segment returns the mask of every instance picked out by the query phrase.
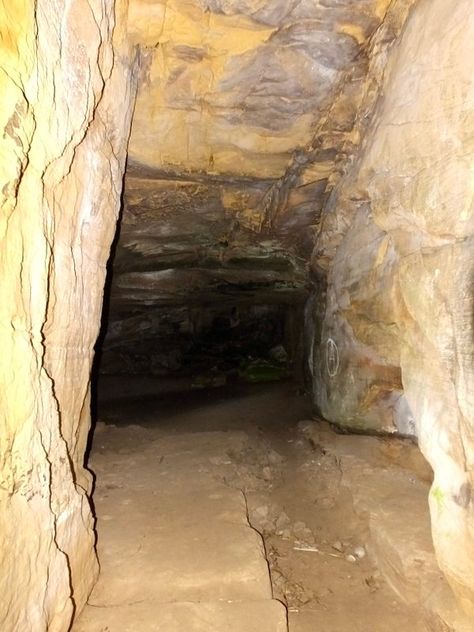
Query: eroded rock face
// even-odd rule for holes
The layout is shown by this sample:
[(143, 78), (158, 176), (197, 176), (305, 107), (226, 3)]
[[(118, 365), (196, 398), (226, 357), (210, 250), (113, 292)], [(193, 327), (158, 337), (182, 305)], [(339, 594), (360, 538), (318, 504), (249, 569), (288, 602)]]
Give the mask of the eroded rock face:
[[(169, 309), (169, 322), (183, 305), (258, 304), (299, 304), (306, 296), (307, 276), (306, 265), (314, 244), (314, 231), (323, 205), (352, 146), (352, 131), (368, 62), (369, 41), (384, 19), (389, 2), (385, 0), (343, 1), (284, 0), (232, 2), (132, 0), (129, 12), (129, 34), (142, 50), (141, 75), (131, 137), (125, 187), (123, 220), (114, 263), (109, 314), (111, 329), (128, 331), (128, 321), (145, 331), (160, 316), (151, 312)], [(106, 335), (104, 349), (104, 357), (116, 344)], [(127, 341), (133, 356), (136, 346), (132, 337)]]
[(327, 418), (352, 427), (418, 435), (421, 449), (434, 469), (435, 479), (430, 495), (433, 536), (440, 565), (467, 610), (474, 608), (474, 512), (472, 488), (474, 483), (473, 318), (472, 278), (474, 269), (473, 246), (474, 223), (472, 171), (474, 167), (473, 123), (474, 101), (474, 27), (469, 0), (451, 4), (434, 0), (417, 4), (410, 16), (401, 39), (392, 51), (383, 79), (383, 98), (379, 99), (360, 153), (336, 189), (324, 211), (322, 228), (313, 259), (313, 270), (319, 286), (327, 291), (326, 307), (320, 313), (314, 308), (316, 331), (314, 350), (315, 394), (317, 404)]
[(131, 38), (148, 48), (148, 59), (137, 101), (130, 146), (130, 159), (141, 164), (157, 167), (185, 166), (188, 170), (232, 174), (239, 173), (260, 178), (281, 176), (294, 150), (306, 145), (346, 71), (356, 63), (365, 44), (379, 24), (389, 4), (388, 0), (353, 0), (315, 2), (311, 0), (248, 0), (241, 2), (198, 0), (151, 0), (132, 0), (129, 15)]
[(103, 3), (98, 1), (52, 2), (40, 0), (34, 4), (27, 2), (3, 3), (0, 12), (2, 29), (0, 90), (2, 94), (0, 180), (2, 203), (0, 230), (2, 297), (0, 304), (0, 381), (2, 388), (0, 415), (0, 586), (0, 628), (5, 631), (60, 632), (68, 630), (74, 612), (82, 608), (97, 574), (92, 516), (87, 495), (91, 490), (90, 474), (84, 469), (84, 454), (89, 425), (89, 379), (93, 350), (99, 324), (106, 265), (118, 215), (120, 193), (134, 92), (133, 55), (125, 36), (126, 3)]

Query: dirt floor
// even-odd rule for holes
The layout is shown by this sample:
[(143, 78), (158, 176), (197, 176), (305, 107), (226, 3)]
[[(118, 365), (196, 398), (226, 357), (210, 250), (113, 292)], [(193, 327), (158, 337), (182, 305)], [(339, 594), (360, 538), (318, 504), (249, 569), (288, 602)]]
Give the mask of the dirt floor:
[[(173, 512), (173, 484), (181, 495), (189, 484), (189, 495), (184, 497), (197, 525), (203, 486), (217, 485), (219, 491), (207, 495), (235, 508), (232, 493), (244, 494), (244, 511), (252, 527), (263, 536), (274, 598), (287, 606), (289, 632), (418, 632), (443, 628), (437, 614), (427, 616), (425, 604), (434, 590), (446, 589), (435, 564), (429, 536), (427, 501), (431, 472), (415, 446), (408, 441), (336, 434), (328, 425), (312, 418), (309, 402), (291, 382), (263, 386), (236, 386), (208, 390), (180, 391), (179, 383), (158, 395), (154, 384), (148, 383), (148, 395), (137, 395), (145, 386), (118, 382), (105, 383), (91, 457), (91, 466), (98, 474), (96, 497), (99, 543), (115, 538), (115, 544), (102, 554), (103, 580), (90, 598), (95, 612), (109, 604), (117, 607), (124, 590), (129, 590), (135, 578), (122, 575), (140, 573), (144, 564), (163, 566), (154, 546), (133, 572), (133, 564), (118, 565), (107, 559), (127, 554), (128, 531), (140, 528), (134, 521), (139, 512), (141, 525), (149, 521), (165, 523)], [(224, 550), (229, 539), (242, 543), (242, 552), (237, 555), (246, 578), (251, 567), (258, 593), (267, 580), (254, 545), (248, 549), (248, 532), (242, 537), (227, 515), (223, 529), (213, 535), (216, 552), (223, 537), (223, 556), (217, 564), (234, 563)], [(98, 623), (89, 612), (80, 622), (77, 632), (171, 630), (175, 627), (114, 626), (112, 619)], [(170, 572), (153, 588), (163, 602), (194, 601), (196, 586), (175, 599)], [(201, 577), (209, 592), (218, 592), (216, 599), (231, 601), (224, 588), (228, 569), (218, 568), (221, 579), (215, 585), (206, 579), (206, 561), (200, 561)], [(172, 486), (155, 508), (146, 499), (138, 509), (141, 494), (160, 494), (160, 485)], [(195, 629), (222, 632), (235, 628), (211, 623)], [(131, 603), (146, 603), (146, 591), (139, 585)], [(189, 559), (173, 561), (181, 575), (188, 573)], [(173, 541), (179, 530), (186, 520), (179, 516), (173, 527)], [(120, 529), (112, 511), (122, 502)], [(128, 499), (123, 499), (128, 478), (134, 490)], [(418, 530), (415, 535), (406, 531), (408, 522)], [(272, 630), (280, 629), (281, 612), (273, 625)], [(203, 528), (210, 529), (206, 515), (202, 515)], [(123, 511), (129, 512), (130, 520), (123, 522)], [(193, 548), (182, 554), (192, 559)], [(207, 556), (205, 549), (195, 555)], [(191, 460), (189, 444), (194, 446)], [(243, 569), (248, 554), (249, 566)]]

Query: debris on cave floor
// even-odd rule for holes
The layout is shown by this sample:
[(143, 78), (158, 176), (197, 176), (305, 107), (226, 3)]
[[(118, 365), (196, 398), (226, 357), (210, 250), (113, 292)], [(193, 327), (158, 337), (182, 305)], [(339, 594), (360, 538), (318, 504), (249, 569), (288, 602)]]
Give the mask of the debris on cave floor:
[(392, 589), (369, 553), (370, 541), (367, 521), (354, 510), (351, 490), (345, 485), (347, 474), (339, 456), (321, 442), (315, 448), (301, 430), (289, 431), (284, 444), (280, 436), (278, 448), (272, 446), (272, 436), (264, 432), (259, 445), (254, 443), (244, 448), (238, 458), (230, 454), (234, 467), (233, 478), (227, 474), (229, 484), (243, 489), (247, 500), (250, 524), (264, 536), (275, 597), (287, 605), (291, 632), (308, 632), (319, 629), (329, 632), (392, 632), (400, 630), (419, 632), (423, 630), (421, 609), (406, 604)]

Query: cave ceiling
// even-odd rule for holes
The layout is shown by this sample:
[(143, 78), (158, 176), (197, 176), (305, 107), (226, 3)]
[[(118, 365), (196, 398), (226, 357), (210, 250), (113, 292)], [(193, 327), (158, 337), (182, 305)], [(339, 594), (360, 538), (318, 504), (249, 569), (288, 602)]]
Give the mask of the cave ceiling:
[(222, 300), (253, 300), (258, 291), (260, 300), (291, 301), (304, 296), (307, 277), (305, 271), (321, 209), (355, 144), (353, 129), (367, 71), (369, 41), (384, 19), (390, 0), (131, 0), (129, 10), (129, 36), (138, 47), (141, 67), (125, 180), (123, 217), (115, 254), (111, 305), (122, 312), (144, 306)]

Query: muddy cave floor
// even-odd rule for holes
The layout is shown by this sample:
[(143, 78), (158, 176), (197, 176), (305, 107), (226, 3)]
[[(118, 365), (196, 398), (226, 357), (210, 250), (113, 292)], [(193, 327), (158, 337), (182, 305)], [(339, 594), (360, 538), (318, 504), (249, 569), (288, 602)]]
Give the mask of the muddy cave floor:
[(155, 380), (103, 379), (98, 417), (89, 464), (98, 478), (94, 495), (101, 575), (85, 610), (73, 628), (73, 632), (257, 632), (299, 632), (418, 632), (426, 629), (425, 610), (421, 606), (443, 581), (435, 565), (429, 534), (427, 500), (431, 471), (415, 446), (403, 440), (338, 434), (312, 417), (310, 404), (293, 383), (228, 387), (184, 392), (176, 381), (157, 394)]

